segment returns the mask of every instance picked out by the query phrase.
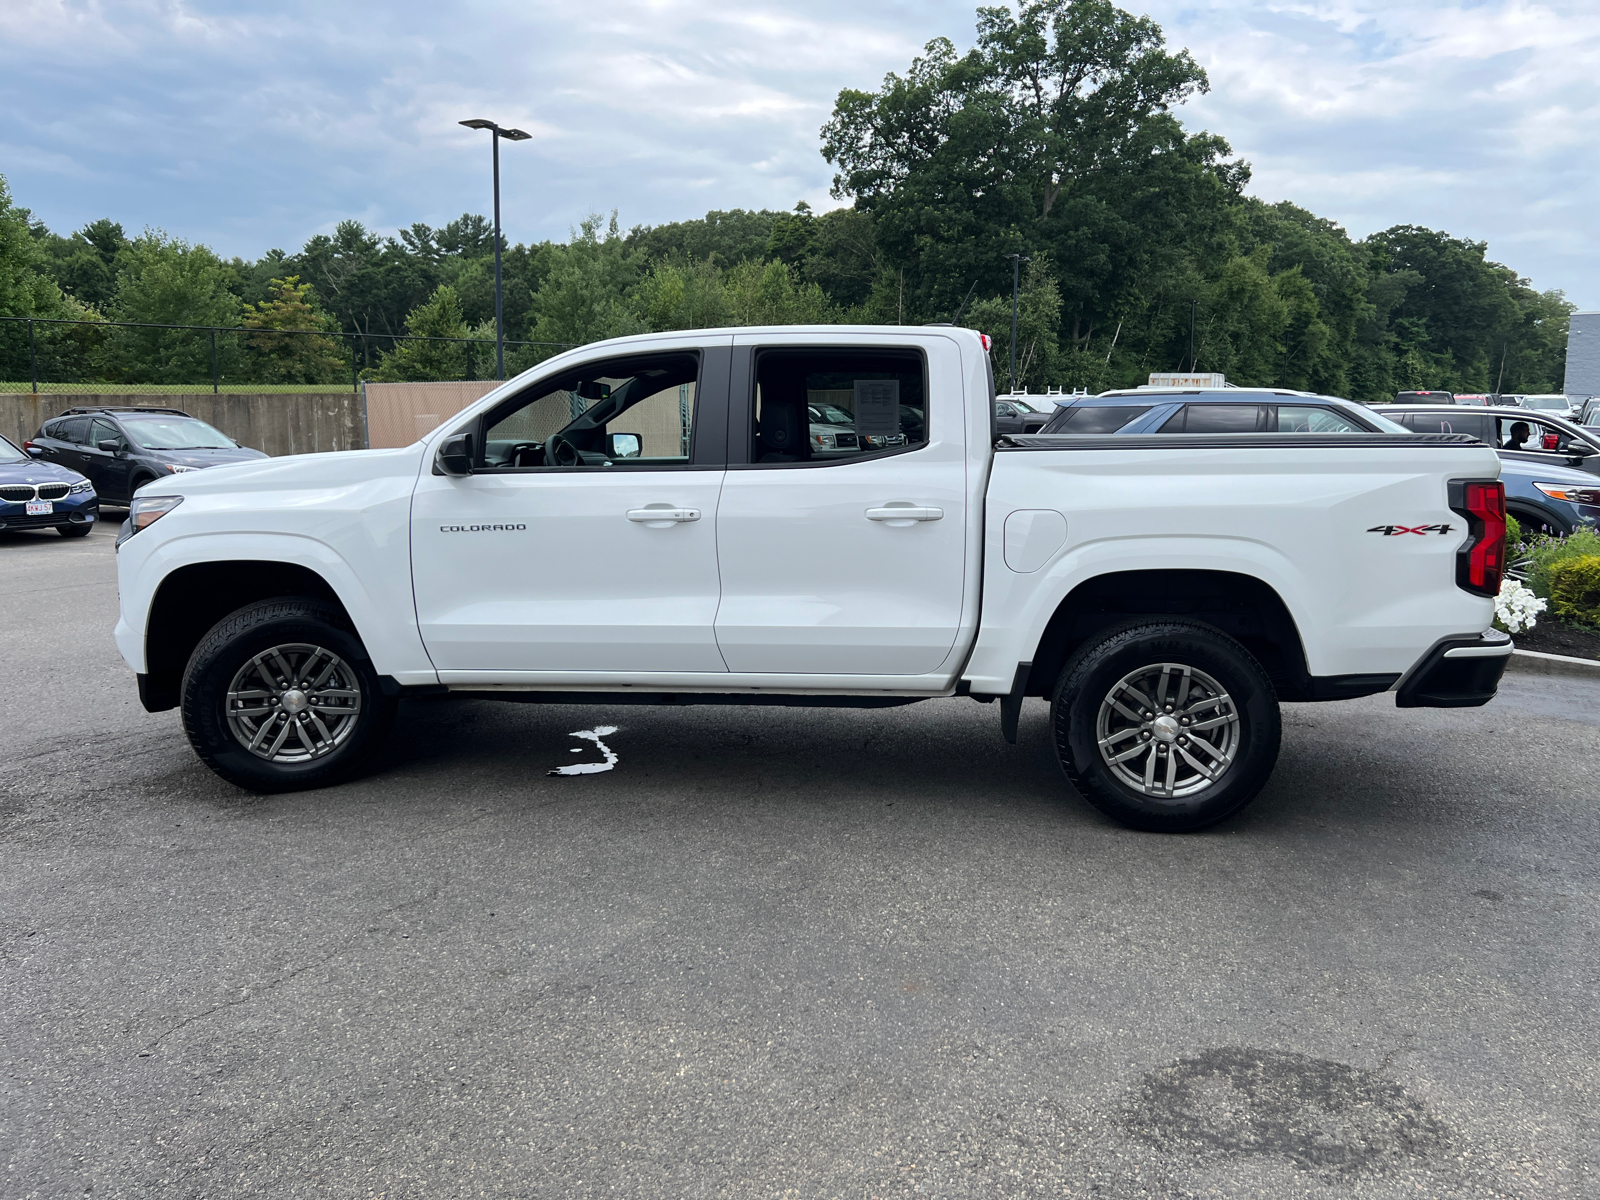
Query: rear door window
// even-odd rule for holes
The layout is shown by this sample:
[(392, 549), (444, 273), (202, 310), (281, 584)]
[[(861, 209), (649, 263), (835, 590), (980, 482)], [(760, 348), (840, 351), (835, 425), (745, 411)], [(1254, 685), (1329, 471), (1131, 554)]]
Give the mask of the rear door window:
[(1151, 410), (1149, 405), (1141, 406), (1077, 406), (1060, 409), (1041, 432), (1050, 433), (1069, 433), (1077, 435), (1109, 434), (1116, 432)]
[(749, 398), (750, 434), (748, 461), (754, 464), (837, 463), (876, 453), (911, 450), (928, 443), (925, 371), (921, 355), (914, 351), (817, 347), (800, 350), (776, 349), (761, 351), (756, 358), (753, 395)]
[(1214, 433), (1221, 434), (1259, 432), (1264, 428), (1266, 407), (1254, 404), (1188, 404), (1163, 425), (1160, 433)]
[(1416, 432), (1426, 434), (1467, 434), (1489, 443), (1493, 438), (1493, 418), (1479, 414), (1445, 411), (1404, 414), (1397, 419)]
[(60, 440), (80, 445), (86, 443), (89, 420), (86, 416), (68, 419), (60, 422), (55, 426), (52, 436)]

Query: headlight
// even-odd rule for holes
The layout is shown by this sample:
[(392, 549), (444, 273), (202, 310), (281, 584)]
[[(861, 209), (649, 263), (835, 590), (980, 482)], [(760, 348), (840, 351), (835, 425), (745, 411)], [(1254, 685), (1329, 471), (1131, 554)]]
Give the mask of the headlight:
[(91, 481), (85, 479), (71, 486), (68, 494), (76, 494), (93, 493), (94, 489)]
[(820, 448), (836, 448), (836, 435), (829, 433), (815, 433), (812, 435), (813, 443)]
[(182, 473), (192, 471), (199, 468), (187, 466), (171, 464), (167, 464), (166, 469), (171, 473)]
[(1546, 495), (1556, 499), (1578, 504), (1593, 505), (1600, 504), (1600, 488), (1576, 487), (1566, 485), (1535, 482), (1535, 487)]
[(132, 501), (129, 511), (129, 537), (148, 527), (182, 503), (183, 496), (138, 496)]

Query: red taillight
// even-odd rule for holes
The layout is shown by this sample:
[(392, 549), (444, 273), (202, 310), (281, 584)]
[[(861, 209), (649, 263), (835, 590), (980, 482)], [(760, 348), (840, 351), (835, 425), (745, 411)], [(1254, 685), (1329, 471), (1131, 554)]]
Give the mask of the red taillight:
[(1559, 446), (1559, 435), (1551, 433), (1545, 433), (1542, 438), (1543, 449), (1547, 451), (1556, 451)]
[(979, 335), (982, 346), (985, 352), (989, 352), (992, 347), (992, 338), (988, 335), (979, 333)]
[(1468, 521), (1471, 540), (1458, 554), (1457, 583), (1464, 589), (1487, 596), (1498, 595), (1505, 567), (1506, 515), (1504, 484), (1499, 481), (1456, 481), (1451, 484), (1451, 507)]
[(37, 448), (31, 440), (26, 440), (23, 444), (23, 449), (25, 453), (33, 453)]

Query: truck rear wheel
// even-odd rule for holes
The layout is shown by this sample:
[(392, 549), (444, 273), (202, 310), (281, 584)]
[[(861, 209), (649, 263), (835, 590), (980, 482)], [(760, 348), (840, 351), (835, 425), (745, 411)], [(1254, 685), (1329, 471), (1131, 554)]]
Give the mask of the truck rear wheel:
[(343, 626), (338, 609), (325, 602), (292, 597), (258, 602), (234, 612), (211, 629), (192, 654), (181, 685), (184, 728), (194, 749), (213, 771), (236, 785), (259, 792), (299, 790), (337, 782), (359, 769), (379, 749), (393, 722), (397, 701), (383, 695), (379, 680), (359, 639)]
[(1054, 734), (1059, 759), (1071, 783), (1100, 811), (1131, 828), (1182, 833), (1202, 828), (1238, 812), (1256, 796), (1275, 766), (1282, 731), (1276, 694), (1263, 669), (1243, 646), (1220, 631), (1195, 621), (1161, 620), (1121, 626), (1078, 650), (1064, 667), (1053, 699)]

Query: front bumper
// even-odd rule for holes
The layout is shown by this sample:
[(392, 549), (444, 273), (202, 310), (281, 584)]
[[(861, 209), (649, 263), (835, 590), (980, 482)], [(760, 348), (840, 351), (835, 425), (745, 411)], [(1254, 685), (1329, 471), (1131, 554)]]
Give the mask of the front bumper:
[(93, 524), (98, 518), (98, 498), (92, 498), (85, 502), (79, 503), (62, 500), (52, 502), (54, 511), (48, 514), (27, 516), (24, 503), (0, 503), (0, 531), (54, 528), (61, 526)]
[(1396, 706), (1402, 708), (1431, 707), (1475, 707), (1485, 705), (1494, 697), (1514, 647), (1512, 639), (1501, 631), (1491, 629), (1475, 637), (1461, 637), (1446, 639), (1435, 645), (1404, 678), (1397, 689)]

